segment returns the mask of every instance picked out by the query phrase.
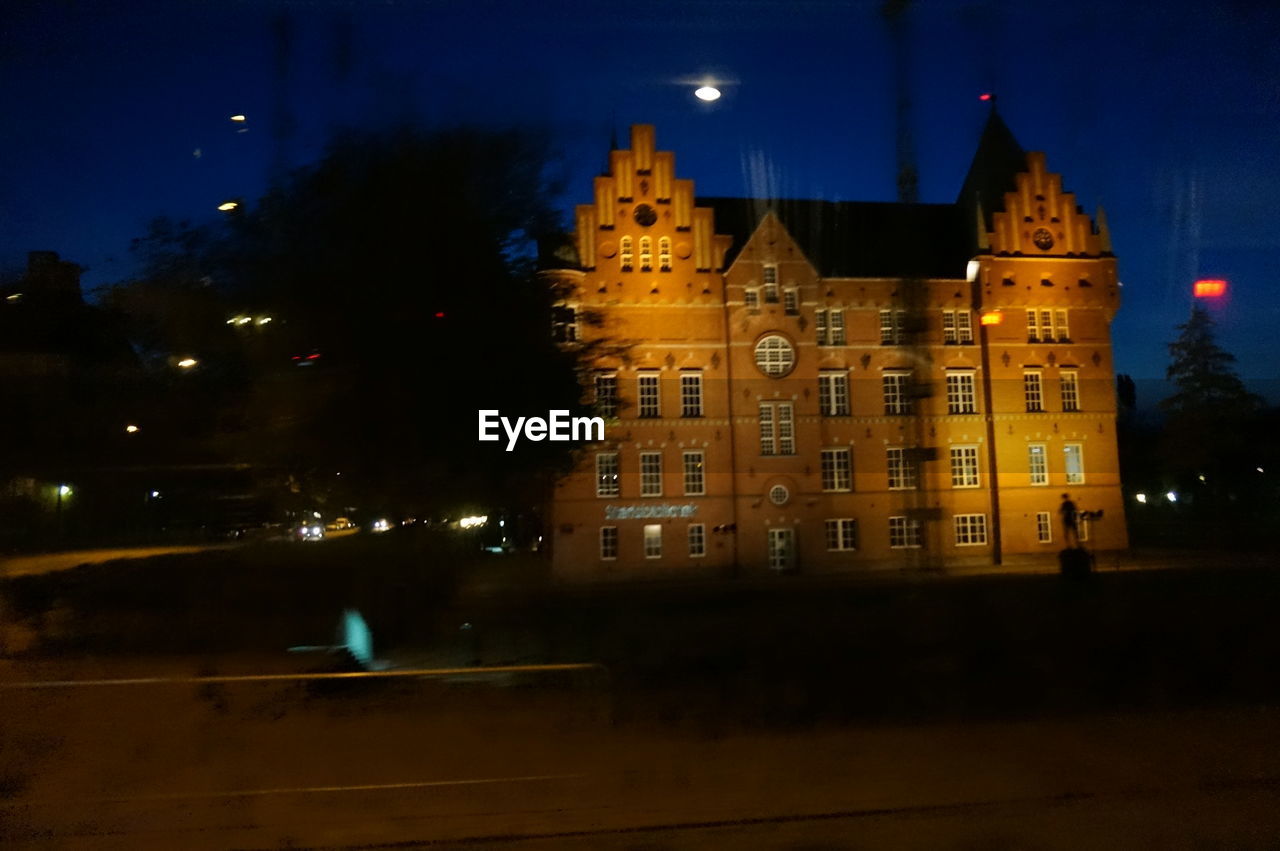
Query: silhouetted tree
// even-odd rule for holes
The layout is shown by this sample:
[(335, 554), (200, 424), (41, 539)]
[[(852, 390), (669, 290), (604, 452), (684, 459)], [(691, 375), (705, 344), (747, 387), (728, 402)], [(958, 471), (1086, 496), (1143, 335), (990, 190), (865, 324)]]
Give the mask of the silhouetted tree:
[(1236, 358), (1217, 345), (1214, 335), (1214, 323), (1208, 312), (1196, 304), (1187, 323), (1177, 326), (1181, 334), (1169, 347), (1171, 360), (1165, 376), (1177, 386), (1177, 393), (1161, 402), (1161, 407), (1172, 416), (1211, 417), (1236, 416), (1254, 411), (1261, 405), (1259, 398), (1248, 392), (1232, 368)]

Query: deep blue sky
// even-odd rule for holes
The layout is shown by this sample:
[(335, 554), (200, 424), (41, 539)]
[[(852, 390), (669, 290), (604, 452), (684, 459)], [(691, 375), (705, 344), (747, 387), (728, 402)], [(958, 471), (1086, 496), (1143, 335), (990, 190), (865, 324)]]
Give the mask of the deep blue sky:
[[(14, 271), (30, 249), (51, 249), (88, 267), (86, 286), (100, 286), (129, 274), (128, 244), (156, 214), (201, 221), (227, 196), (257, 197), (274, 170), (315, 158), (334, 126), (373, 126), (411, 116), (431, 121), (532, 122), (552, 130), (573, 177), (563, 206), (590, 200), (590, 178), (603, 162), (611, 125), (655, 123), (660, 148), (676, 151), (679, 176), (693, 178), (701, 195), (768, 194), (855, 200), (894, 199), (893, 94), (889, 45), (876, 3), (811, 0), (723, 2), (350, 2), (298, 2), (30, 3), (9, 9), (0, 39), (0, 269)], [(1280, 234), (1273, 213), (1280, 191), (1280, 7), (1262, 3), (1095, 2), (1069, 4), (917, 2), (912, 17), (914, 120), (924, 201), (950, 201), (959, 189), (987, 110), (977, 94), (994, 89), (1002, 113), (1025, 148), (1043, 151), (1091, 214), (1100, 200), (1108, 211), (1127, 301), (1114, 326), (1118, 370), (1143, 378), (1162, 376), (1174, 326), (1188, 314), (1190, 282), (1198, 275), (1229, 277), (1233, 294), (1218, 312), (1222, 340), (1248, 379), (1273, 379), (1280, 317)], [(690, 80), (708, 74), (731, 81), (721, 102), (709, 108), (692, 98)], [(244, 134), (226, 119), (235, 112), (250, 117)], [(287, 15), (288, 38), (278, 37), (281, 13)]]

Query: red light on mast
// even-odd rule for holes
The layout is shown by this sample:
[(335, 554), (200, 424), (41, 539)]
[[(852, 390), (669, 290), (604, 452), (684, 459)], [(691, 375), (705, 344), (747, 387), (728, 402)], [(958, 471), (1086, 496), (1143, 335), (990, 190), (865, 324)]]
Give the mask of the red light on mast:
[(993, 96), (990, 92), (984, 93), (979, 96), (980, 101), (988, 101), (992, 100)]
[(1220, 279), (1202, 279), (1194, 283), (1193, 293), (1196, 298), (1218, 298), (1225, 295), (1227, 287), (1227, 281)]

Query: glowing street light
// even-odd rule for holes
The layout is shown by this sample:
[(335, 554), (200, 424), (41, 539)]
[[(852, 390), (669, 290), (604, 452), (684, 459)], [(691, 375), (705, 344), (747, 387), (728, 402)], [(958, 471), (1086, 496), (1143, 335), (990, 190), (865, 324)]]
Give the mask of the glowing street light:
[(235, 210), (239, 207), (239, 203), (235, 201), (226, 201), (218, 205), (217, 209), (220, 211), (227, 212)]
[(230, 116), (230, 120), (234, 122), (241, 123), (245, 122), (248, 118), (243, 114), (238, 114)]
[(1168, 491), (1165, 495), (1167, 500), (1171, 503), (1176, 503), (1178, 499), (1177, 493), (1173, 491)]
[(190, 369), (198, 365), (198, 361), (194, 358), (190, 357), (186, 357), (177, 362), (177, 366), (183, 369)]
[(57, 493), (60, 498), (72, 495), (73, 489), (68, 484), (59, 484)]
[(1201, 279), (1194, 282), (1193, 293), (1195, 298), (1219, 298), (1225, 295), (1227, 288), (1227, 281), (1220, 279)]
[(705, 85), (695, 90), (694, 96), (705, 102), (713, 102), (719, 99), (722, 93), (718, 88), (709, 85)]
[(988, 326), (992, 326), (1002, 324), (1004, 316), (1001, 311), (996, 310), (994, 311), (988, 311), (981, 314), (980, 321), (981, 325)]
[(129, 424), (125, 426), (125, 433), (134, 434), (139, 432), (139, 427), (134, 424)]
[(1142, 504), (1146, 504), (1148, 499), (1146, 492), (1139, 492), (1135, 494), (1135, 498), (1137, 502)]

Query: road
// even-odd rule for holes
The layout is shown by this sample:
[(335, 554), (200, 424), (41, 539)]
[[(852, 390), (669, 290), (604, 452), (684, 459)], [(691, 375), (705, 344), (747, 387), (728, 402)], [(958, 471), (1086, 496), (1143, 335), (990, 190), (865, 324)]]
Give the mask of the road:
[(0, 843), (31, 848), (348, 848), (392, 843), (529, 848), (881, 848), (1275, 847), (1280, 838), (1280, 711), (1275, 708), (1134, 714), (1112, 713), (1023, 720), (807, 727), (803, 729), (700, 728), (674, 716), (663, 722), (627, 722), (602, 682), (572, 679), (538, 687), (491, 677), (482, 682), (192, 683), (2, 690)]
[(229, 548), (237, 545), (231, 544), (211, 545), (159, 546), (90, 549), (5, 557), (0, 557), (0, 578), (8, 578), (66, 570), (86, 564), (94, 564), (121, 559), (139, 559), (162, 555), (190, 553)]

